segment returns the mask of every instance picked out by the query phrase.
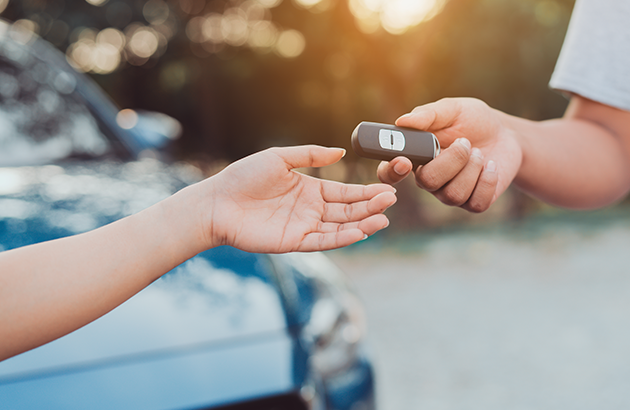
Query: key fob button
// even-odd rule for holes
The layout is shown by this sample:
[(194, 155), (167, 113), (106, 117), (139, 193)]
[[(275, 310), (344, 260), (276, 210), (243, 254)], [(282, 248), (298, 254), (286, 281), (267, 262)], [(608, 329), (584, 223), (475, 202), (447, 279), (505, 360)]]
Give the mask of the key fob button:
[(435, 135), (429, 132), (397, 127), (393, 125), (369, 122), (361, 122), (353, 131), (351, 138), (352, 147), (359, 156), (389, 161), (398, 156), (404, 156), (410, 159), (415, 166), (426, 164), (438, 155), (440, 151), (439, 141)]
[(379, 132), (379, 143), (381, 148), (386, 149), (392, 149), (391, 139), (391, 131), (389, 130), (381, 129)]
[(403, 133), (399, 131), (392, 130), (386, 129), (381, 129), (379, 132), (379, 144), (381, 148), (389, 150), (399, 151), (403, 151), (405, 146), (405, 138)]
[(393, 139), (393, 144), (392, 149), (395, 151), (403, 151), (405, 147), (405, 138), (402, 132), (396, 131), (392, 131)]

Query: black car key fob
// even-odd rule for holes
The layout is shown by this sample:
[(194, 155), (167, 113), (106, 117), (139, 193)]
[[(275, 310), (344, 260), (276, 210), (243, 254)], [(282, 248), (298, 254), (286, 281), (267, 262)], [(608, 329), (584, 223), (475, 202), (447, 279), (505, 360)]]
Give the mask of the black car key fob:
[(405, 128), (401, 128), (393, 125), (369, 122), (361, 122), (353, 131), (351, 139), (352, 147), (356, 154), (362, 157), (389, 161), (398, 156), (403, 156), (409, 158), (415, 166), (426, 164), (437, 156), (440, 152), (440, 146), (437, 137), (432, 133)]

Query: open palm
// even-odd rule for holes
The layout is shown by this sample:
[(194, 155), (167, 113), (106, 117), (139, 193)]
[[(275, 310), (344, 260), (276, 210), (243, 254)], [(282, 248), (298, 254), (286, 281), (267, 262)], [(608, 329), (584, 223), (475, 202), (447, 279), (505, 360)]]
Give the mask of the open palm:
[(284, 252), (325, 250), (346, 246), (362, 239), (387, 226), (389, 220), (381, 213), (396, 201), (393, 188), (384, 184), (376, 184), (367, 186), (346, 184), (318, 179), (293, 171), (296, 167), (320, 167), (337, 162), (344, 154), (344, 150), (314, 146), (302, 146), (285, 148), (272, 148), (236, 162), (208, 181), (213, 184), (211, 203), (212, 212), (206, 216), (205, 230), (212, 233), (212, 242), (220, 244), (226, 244), (251, 252), (280, 253)]

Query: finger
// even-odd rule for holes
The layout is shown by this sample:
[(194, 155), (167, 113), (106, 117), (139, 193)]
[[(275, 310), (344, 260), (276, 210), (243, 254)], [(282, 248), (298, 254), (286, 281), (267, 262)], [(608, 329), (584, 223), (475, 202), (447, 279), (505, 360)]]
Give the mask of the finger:
[(407, 157), (397, 157), (389, 162), (384, 161), (379, 164), (377, 171), (378, 178), (381, 182), (389, 184), (394, 184), (399, 182), (407, 176), (412, 170), (412, 163)]
[(302, 252), (324, 251), (348, 246), (365, 238), (365, 234), (360, 229), (356, 228), (354, 229), (343, 230), (336, 232), (323, 233), (317, 232), (307, 234), (296, 250)]
[(461, 207), (469, 211), (477, 213), (482, 212), (488, 209), (496, 199), (496, 191), (498, 183), (498, 175), (497, 166), (494, 161), (488, 161), (480, 176), (476, 186), (469, 200)]
[(416, 182), (418, 186), (430, 192), (434, 192), (441, 188), (459, 174), (469, 161), (471, 150), (471, 143), (465, 138), (460, 138), (440, 153), (441, 154), (427, 164), (417, 169), (416, 174)]
[(269, 151), (277, 155), (283, 159), (287, 165), (288, 169), (292, 169), (306, 167), (321, 167), (333, 164), (337, 162), (345, 156), (346, 150), (341, 148), (331, 148), (314, 145), (305, 145), (301, 146), (274, 148), (270, 148)]
[(450, 99), (446, 98), (438, 101), (414, 108), (412, 112), (399, 117), (396, 121), (397, 126), (414, 128), (431, 132), (450, 127), (461, 113), (461, 106), (457, 99)]
[(339, 232), (343, 230), (355, 229), (359, 229), (359, 221), (355, 222), (342, 223), (332, 222), (320, 222), (317, 228), (317, 232), (326, 233)]
[(338, 203), (326, 203), (322, 219), (323, 222), (336, 222), (341, 223), (359, 221), (364, 219), (372, 215), (383, 212), (395, 203), (397, 198), (392, 192), (382, 192), (368, 201), (355, 202), (350, 204)]
[(317, 228), (317, 232), (326, 233), (335, 232), (339, 232), (343, 230), (356, 229), (361, 229), (366, 235), (371, 235), (389, 225), (389, 220), (385, 215), (377, 214), (356, 222), (341, 223), (327, 222), (320, 222)]
[(355, 225), (357, 223), (345, 224), (341, 224), (336, 231), (330, 232), (314, 232), (306, 235), (297, 250), (303, 252), (328, 250), (347, 246), (375, 233), (375, 232), (388, 226), (389, 222), (385, 215), (380, 214), (369, 217)]
[(359, 222), (358, 228), (367, 235), (370, 236), (380, 230), (385, 228), (389, 226), (389, 221), (387, 217), (383, 214), (378, 214), (369, 217)]
[(323, 198), (326, 202), (351, 203), (369, 200), (382, 192), (396, 192), (396, 189), (389, 185), (385, 184), (373, 184), (369, 185), (351, 184), (347, 184), (333, 181), (323, 180), (312, 178), (316, 181), (321, 184), (320, 190)]
[(452, 206), (460, 206), (466, 203), (471, 196), (477, 184), (483, 169), (483, 156), (481, 152), (478, 148), (473, 148), (469, 160), (464, 169), (442, 188), (434, 192), (434, 195), (444, 204)]

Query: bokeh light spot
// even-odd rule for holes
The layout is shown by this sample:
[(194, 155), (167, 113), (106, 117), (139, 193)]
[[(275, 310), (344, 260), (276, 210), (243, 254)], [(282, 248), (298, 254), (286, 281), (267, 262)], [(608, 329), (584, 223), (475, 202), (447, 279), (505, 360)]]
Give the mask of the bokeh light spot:
[(123, 109), (118, 113), (116, 117), (116, 121), (119, 126), (124, 129), (131, 129), (137, 124), (138, 120), (138, 115), (134, 110), (130, 109)]
[(84, 72), (91, 72), (99, 74), (108, 74), (119, 68), (121, 61), (121, 56), (120, 52), (124, 38), (121, 33), (114, 29), (106, 29), (98, 34), (96, 43), (90, 36), (80, 38), (69, 46), (66, 52), (66, 57), (70, 64), (78, 70)]
[(164, 23), (168, 18), (170, 14), (170, 9), (167, 3), (161, 0), (150, 0), (143, 6), (143, 15), (147, 21), (153, 25), (158, 25)]
[(250, 32), (250, 36), (248, 40), (248, 44), (253, 48), (259, 50), (264, 50), (268, 49), (272, 47), (276, 41), (278, 37), (278, 31), (276, 27), (272, 22), (268, 21), (259, 21), (251, 28)]
[(259, 3), (252, 0), (248, 0), (243, 3), (240, 7), (246, 14), (249, 22), (254, 24), (258, 21), (262, 20), (269, 19), (269, 13), (268, 9), (264, 7)]
[(210, 13), (203, 21), (201, 27), (201, 31), (204, 39), (213, 43), (221, 43), (224, 39), (223, 33), (221, 28), (222, 22), (222, 15), (215, 13)]
[(186, 13), (190, 15), (194, 15), (202, 12), (205, 6), (205, 0), (179, 0), (179, 4), (181, 9)]
[(350, 0), (349, 3), (350, 10), (357, 20), (359, 28), (366, 33), (376, 32), (377, 28), (376, 24), (377, 20), (384, 29), (390, 33), (395, 34), (402, 34), (410, 28), (430, 19), (440, 12), (445, 4), (445, 0)]
[(286, 30), (281, 33), (278, 38), (275, 47), (278, 54), (283, 57), (288, 58), (294, 58), (300, 55), (304, 50), (306, 44), (304, 36), (300, 32), (296, 30)]
[(282, 2), (282, 0), (257, 0), (263, 7), (268, 8), (273, 8), (279, 6)]
[(90, 40), (82, 40), (72, 44), (68, 47), (66, 55), (69, 63), (76, 69), (81, 72), (90, 72), (94, 65), (94, 60), (92, 50), (95, 43)]
[(233, 46), (241, 46), (248, 40), (248, 24), (245, 13), (241, 9), (232, 8), (234, 9), (227, 10), (221, 22), (221, 31), (226, 43)]
[(195, 43), (200, 43), (204, 41), (203, 32), (203, 26), (205, 22), (205, 17), (195, 17), (190, 20), (186, 26), (186, 34), (189, 39), (190, 40)]
[(107, 28), (98, 33), (96, 37), (96, 42), (99, 44), (108, 44), (114, 46), (118, 51), (122, 51), (124, 49), (126, 42), (126, 38), (122, 32), (114, 28)]
[(97, 44), (93, 51), (94, 66), (92, 70), (96, 73), (101, 74), (107, 74), (112, 72), (119, 66), (121, 58), (119, 50), (111, 44)]
[(109, 0), (86, 0), (86, 2), (94, 6), (99, 6), (99, 7), (104, 5)]
[(38, 27), (35, 22), (27, 19), (22, 19), (14, 22), (11, 27), (11, 38), (23, 44), (27, 44), (35, 39), (35, 35), (38, 31)]
[(0, 0), (0, 13), (2, 13), (6, 8), (8, 6), (9, 0)]
[(311, 8), (315, 6), (323, 0), (294, 0), (298, 5), (304, 8), (308, 8), (307, 9)]
[(158, 42), (158, 38), (155, 32), (149, 28), (141, 28), (136, 30), (129, 41), (129, 49), (137, 56), (141, 58), (149, 58), (157, 51), (159, 43)]

